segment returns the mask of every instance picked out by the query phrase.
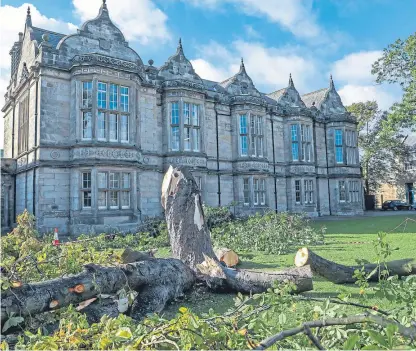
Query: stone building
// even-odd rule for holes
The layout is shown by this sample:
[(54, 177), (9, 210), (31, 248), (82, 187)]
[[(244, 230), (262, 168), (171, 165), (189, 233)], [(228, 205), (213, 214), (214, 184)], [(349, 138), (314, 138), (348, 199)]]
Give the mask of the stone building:
[(147, 66), (126, 41), (124, 35), (112, 22), (104, 0), (97, 17), (84, 23), (77, 33), (66, 35), (52, 32), (33, 26), (29, 8), (24, 29), (11, 49), (11, 77), (3, 109), (5, 136), (4, 141), (5, 157), (2, 161), (4, 224), (11, 227), (16, 216), (26, 208), (37, 216), (40, 231), (49, 231), (56, 227), (62, 232), (75, 234), (116, 230), (132, 231), (145, 216), (161, 215), (160, 191), (163, 174), (170, 164), (190, 166), (201, 189), (203, 202), (211, 206), (233, 205), (236, 213), (249, 213), (267, 210), (305, 212), (312, 216), (363, 213), (362, 188), (358, 158), (355, 118), (345, 110), (331, 77), (329, 87), (300, 97), (290, 76), (287, 88), (268, 94), (258, 91), (248, 74), (242, 60), (240, 70), (232, 77), (222, 82), (214, 82), (200, 78), (186, 57), (180, 40), (176, 52), (159, 68), (150, 59)]

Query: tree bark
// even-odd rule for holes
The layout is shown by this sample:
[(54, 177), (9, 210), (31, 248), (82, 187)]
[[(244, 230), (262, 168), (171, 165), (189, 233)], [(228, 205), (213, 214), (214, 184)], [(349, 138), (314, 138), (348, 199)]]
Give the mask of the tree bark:
[(296, 285), (296, 292), (312, 290), (312, 275), (310, 269), (306, 268), (301, 270), (294, 269), (270, 273), (239, 270), (235, 270), (221, 266), (213, 249), (209, 230), (205, 220), (200, 198), (200, 192), (189, 169), (185, 167), (174, 168), (170, 166), (163, 179), (161, 201), (164, 208), (173, 256), (183, 261), (197, 272), (202, 273), (208, 285), (215, 289), (227, 290), (242, 292), (261, 292), (272, 286), (274, 281), (290, 281)]
[[(85, 266), (85, 270), (78, 274), (33, 284), (26, 284), (18, 288), (10, 289), (1, 293), (1, 322), (6, 321), (12, 311), (21, 316), (29, 316), (81, 302), (101, 294), (113, 294), (123, 288), (139, 291), (139, 297), (142, 291), (144, 295), (135, 302), (134, 308), (135, 314), (140, 315), (137, 311), (150, 312), (162, 309), (167, 302), (180, 296), (187, 290), (191, 288), (195, 281), (195, 275), (184, 263), (175, 259), (149, 259), (149, 260), (111, 267), (107, 267), (91, 264)], [(155, 292), (158, 288), (164, 293), (159, 296)], [(75, 286), (78, 292), (74, 291)], [(154, 293), (152, 297), (150, 291)]]
[(380, 276), (381, 271), (387, 270), (390, 276), (398, 275), (399, 276), (406, 276), (416, 274), (416, 260), (412, 259), (405, 259), (382, 263), (379, 268), (377, 264), (369, 264), (350, 266), (342, 265), (326, 259), (306, 248), (301, 248), (298, 252), (295, 258), (295, 264), (297, 267), (301, 267), (305, 265), (310, 265), (313, 272), (314, 272), (324, 277), (330, 281), (337, 284), (352, 283), (356, 282), (358, 280), (353, 277), (355, 270), (359, 270), (363, 267), (366, 274), (374, 273), (367, 279), (370, 281), (378, 281)]

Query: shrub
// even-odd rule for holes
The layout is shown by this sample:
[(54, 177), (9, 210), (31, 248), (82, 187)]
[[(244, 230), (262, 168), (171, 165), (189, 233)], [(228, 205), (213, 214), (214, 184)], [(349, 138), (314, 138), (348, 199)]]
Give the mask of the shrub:
[(261, 251), (274, 254), (284, 254), (296, 249), (300, 246), (314, 245), (323, 243), (323, 231), (319, 232), (315, 231), (309, 224), (309, 220), (302, 215), (297, 214), (279, 213), (269, 212), (263, 215), (257, 214), (241, 219), (237, 219), (217, 227), (213, 228), (211, 232), (213, 240), (218, 247), (228, 247), (234, 250), (247, 251), (252, 250)]

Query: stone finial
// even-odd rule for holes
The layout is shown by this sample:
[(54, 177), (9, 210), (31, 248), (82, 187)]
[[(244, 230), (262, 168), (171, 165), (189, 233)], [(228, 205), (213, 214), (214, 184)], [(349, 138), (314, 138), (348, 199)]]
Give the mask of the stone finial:
[(240, 72), (245, 72), (245, 67), (243, 58), (241, 58), (240, 68)]
[(151, 67), (152, 65), (153, 67), (154, 61), (153, 59), (149, 59), (148, 62), (148, 63)]
[(28, 5), (27, 12), (26, 21), (26, 25), (30, 27), (32, 26), (31, 13), (30, 5), (29, 7)]
[(19, 41), (20, 42), (22, 42), (23, 38), (23, 33), (21, 32), (18, 33)]
[(102, 0), (102, 4), (100, 8), (99, 15), (100, 16), (107, 16), (108, 18), (108, 10), (106, 2), (106, 0)]
[(182, 41), (180, 37), (179, 40), (177, 50), (178, 52), (182, 52), (183, 54), (183, 50)]
[(330, 74), (330, 89), (335, 90), (334, 82), (333, 79), (332, 74)]
[(289, 79), (289, 87), (294, 87), (294, 84), (291, 73), (290, 72)]
[(49, 41), (49, 37), (47, 33), (44, 33), (42, 36), (43, 43), (44, 42), (48, 42)]

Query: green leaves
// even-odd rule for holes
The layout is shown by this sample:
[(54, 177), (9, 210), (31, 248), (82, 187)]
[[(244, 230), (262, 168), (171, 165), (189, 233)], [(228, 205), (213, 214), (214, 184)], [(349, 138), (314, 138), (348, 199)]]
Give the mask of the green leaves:
[(4, 324), (2, 330), (3, 333), (12, 327), (14, 327), (18, 325), (24, 321), (24, 318), (19, 316), (13, 317), (15, 316), (11, 316)]
[(359, 339), (359, 335), (355, 334), (353, 334), (346, 340), (343, 346), (343, 350), (352, 350), (354, 349), (356, 344)]

